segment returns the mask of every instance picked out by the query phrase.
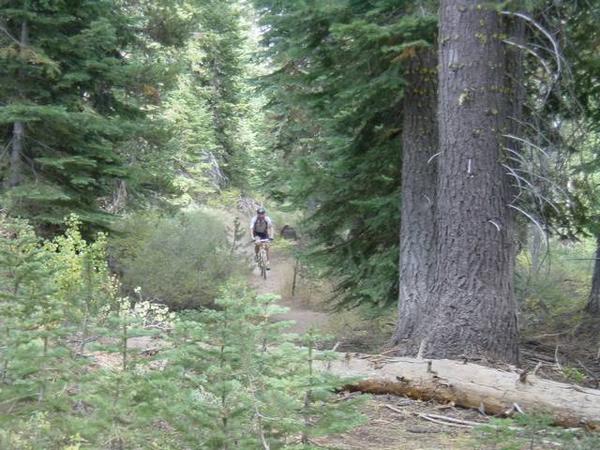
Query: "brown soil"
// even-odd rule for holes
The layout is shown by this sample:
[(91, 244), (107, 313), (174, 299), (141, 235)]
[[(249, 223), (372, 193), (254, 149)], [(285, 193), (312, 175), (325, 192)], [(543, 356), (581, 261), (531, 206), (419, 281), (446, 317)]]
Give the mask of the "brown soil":
[[(441, 405), (429, 402), (423, 402), (406, 398), (385, 395), (371, 397), (365, 404), (362, 411), (366, 418), (366, 423), (352, 431), (339, 435), (318, 439), (315, 443), (334, 449), (347, 450), (351, 449), (396, 450), (421, 450), (474, 449), (471, 438), (472, 429), (435, 424), (418, 416), (419, 413), (432, 413), (476, 421), (483, 419), (478, 412), (456, 408), (440, 409)], [(332, 314), (313, 310), (308, 302), (299, 297), (293, 298), (289, 292), (293, 275), (293, 261), (273, 254), (270, 269), (266, 280), (261, 279), (257, 269), (253, 271), (251, 282), (259, 294), (273, 293), (281, 296), (280, 305), (289, 308), (288, 312), (276, 316), (274, 320), (291, 320), (296, 323), (288, 331), (301, 334), (314, 327), (318, 330), (326, 329), (336, 317)]]
[(301, 298), (292, 298), (291, 293), (286, 291), (290, 289), (294, 269), (293, 262), (285, 258), (273, 256), (271, 262), (271, 270), (268, 272), (266, 281), (259, 276), (258, 268), (254, 269), (251, 283), (255, 288), (258, 294), (267, 294), (271, 293), (280, 295), (282, 299), (278, 304), (290, 309), (285, 313), (274, 316), (274, 320), (281, 321), (293, 321), (296, 323), (287, 330), (291, 333), (295, 333), (302, 334), (312, 327), (318, 330), (322, 330), (333, 317), (326, 313), (318, 311), (311, 310)]
[[(507, 448), (500, 437), (487, 442), (476, 437), (477, 432), (470, 428), (433, 423), (423, 418), (423, 414), (435, 414), (468, 421), (484, 423), (489, 421), (489, 417), (481, 415), (478, 411), (387, 395), (371, 396), (361, 410), (366, 417), (366, 422), (352, 431), (339, 435), (319, 439), (314, 443), (334, 449), (418, 450), (475, 449), (487, 450)], [(600, 378), (600, 363), (596, 354), (591, 356), (590, 347), (597, 347), (597, 334), (593, 333), (595, 345), (581, 345), (581, 339), (571, 339), (568, 346), (564, 339), (556, 352), (556, 345), (550, 345), (547, 341), (530, 339), (522, 344), (522, 367), (534, 371), (539, 375), (559, 381), (578, 382), (594, 388)], [(274, 320), (290, 320), (296, 322), (289, 331), (302, 334), (312, 327), (325, 332), (340, 321), (337, 315), (319, 311), (319, 305), (302, 298), (302, 290), (294, 299), (290, 293), (294, 269), (292, 260), (275, 254), (272, 258), (272, 269), (268, 274), (267, 280), (263, 280), (255, 269), (251, 282), (259, 294), (273, 293), (281, 296), (280, 305), (289, 308), (288, 312), (276, 316)], [(561, 448), (560, 444), (537, 438), (535, 443), (524, 441), (523, 448), (538, 449)], [(583, 380), (565, 379), (564, 367), (577, 368), (576, 376), (585, 375)]]
[(482, 416), (473, 411), (456, 408), (446, 408), (442, 405), (397, 397), (384, 395), (385, 396), (374, 396), (363, 406), (363, 412), (367, 418), (366, 423), (350, 432), (317, 440), (318, 444), (341, 450), (375, 449), (382, 450), (443, 450), (474, 449), (470, 429), (436, 424), (422, 418), (419, 414), (436, 414), (463, 420), (476, 421), (482, 421)]

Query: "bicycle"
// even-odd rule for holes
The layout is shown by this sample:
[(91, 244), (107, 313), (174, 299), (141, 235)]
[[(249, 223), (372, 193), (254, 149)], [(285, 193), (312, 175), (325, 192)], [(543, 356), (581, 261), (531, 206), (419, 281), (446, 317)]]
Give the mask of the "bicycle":
[(267, 253), (267, 249), (272, 239), (258, 239), (254, 241), (255, 245), (259, 245), (259, 251), (257, 255), (257, 264), (260, 270), (260, 274), (265, 280), (267, 279), (268, 263)]

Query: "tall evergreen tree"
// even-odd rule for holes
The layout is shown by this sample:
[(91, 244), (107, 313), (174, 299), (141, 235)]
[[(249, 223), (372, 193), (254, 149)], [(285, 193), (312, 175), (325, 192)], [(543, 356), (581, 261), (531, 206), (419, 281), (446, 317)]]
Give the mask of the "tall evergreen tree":
[(430, 290), (433, 280), (436, 258), (436, 197), (438, 142), (437, 111), (437, 49), (431, 48), (418, 48), (410, 54), (406, 72), (406, 86), (404, 95), (402, 149), (402, 172), (399, 275), (399, 310), (397, 330), (393, 340), (396, 344), (404, 343), (405, 339), (410, 340), (414, 331), (414, 327), (426, 318), (428, 314), (427, 306), (431, 301)]
[(4, 144), (11, 148), (10, 158), (2, 164), (3, 197), (11, 213), (35, 218), (37, 222), (51, 225), (60, 223), (67, 213), (75, 211), (88, 223), (105, 224), (108, 217), (98, 208), (97, 198), (111, 191), (111, 180), (127, 175), (115, 147), (132, 129), (134, 121), (141, 115), (128, 79), (135, 75), (135, 68), (127, 62), (128, 56), (122, 51), (133, 38), (129, 20), (114, 1), (98, 1), (40, 2), (3, 2), (1, 13), (2, 21), (0, 85), (0, 122), (3, 128)]
[(271, 171), (268, 186), (274, 197), (302, 209), (308, 207), (307, 233), (315, 240), (310, 260), (326, 268), (326, 273), (337, 281), (336, 301), (352, 305), (367, 303), (380, 305), (393, 304), (398, 300), (398, 245), (400, 165), (400, 143), (403, 82), (406, 58), (416, 44), (431, 41), (437, 19), (411, 2), (375, 1), (374, 2), (340, 1), (326, 2), (292, 2), (255, 1), (261, 15), (266, 49), (275, 70), (268, 76), (270, 105), (274, 120), (272, 149), (280, 164)]
[(242, 148), (238, 133), (242, 114), (240, 110), (242, 89), (241, 80), (243, 73), (243, 52), (245, 44), (241, 28), (241, 13), (239, 3), (208, 0), (200, 3), (198, 32), (196, 36), (199, 53), (192, 69), (196, 80), (205, 92), (208, 110), (210, 111), (217, 148), (215, 154), (228, 176), (240, 184), (244, 183)]
[(507, 129), (511, 106), (506, 54), (500, 37), (507, 32), (500, 15), (485, 2), (477, 0), (442, 0), (440, 9), (439, 44), (440, 71), (439, 76), (439, 114), (440, 152), (438, 168), (436, 237), (437, 257), (432, 296), (436, 297), (436, 306), (429, 310), (429, 316), (417, 322), (409, 347), (403, 350), (439, 358), (450, 358), (468, 354), (515, 362), (518, 358), (516, 306), (512, 287), (515, 251), (514, 238), (514, 215), (509, 206), (513, 195), (508, 178), (501, 164), (503, 143), (502, 135)]
[(597, 148), (600, 134), (600, 118), (598, 107), (600, 100), (600, 81), (598, 77), (600, 65), (600, 57), (598, 51), (600, 44), (600, 32), (597, 26), (600, 15), (600, 4), (596, 2), (577, 3), (563, 5), (562, 15), (555, 20), (563, 19), (566, 24), (564, 28), (565, 56), (571, 67), (573, 85), (572, 90), (576, 97), (574, 102), (579, 108), (571, 108), (570, 112), (577, 111), (576, 115), (570, 114), (568, 118), (585, 133), (584, 139), (580, 140), (579, 154), (584, 156), (578, 159), (585, 162), (574, 164), (573, 179), (577, 180), (577, 193), (585, 206), (585, 213), (577, 216), (586, 231), (596, 239), (596, 248), (594, 266), (586, 310), (590, 315), (600, 316), (600, 232), (597, 181), (600, 158)]

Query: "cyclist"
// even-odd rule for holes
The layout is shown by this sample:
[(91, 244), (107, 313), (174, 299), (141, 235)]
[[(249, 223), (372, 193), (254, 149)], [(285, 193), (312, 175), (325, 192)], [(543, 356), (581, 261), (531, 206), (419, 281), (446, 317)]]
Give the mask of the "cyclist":
[[(260, 206), (256, 212), (256, 216), (253, 217), (251, 221), (251, 231), (252, 239), (255, 240), (255, 259), (258, 260), (259, 247), (258, 239), (273, 239), (273, 225), (271, 219), (266, 214), (266, 210)], [(266, 247), (267, 259), (267, 270), (270, 270), (270, 265), (269, 246)]]

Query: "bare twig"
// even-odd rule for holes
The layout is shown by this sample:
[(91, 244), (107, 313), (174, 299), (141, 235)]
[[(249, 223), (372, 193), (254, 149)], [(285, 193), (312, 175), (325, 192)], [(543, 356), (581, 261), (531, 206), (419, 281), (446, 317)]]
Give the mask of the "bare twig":
[(558, 350), (559, 346), (557, 342), (555, 349), (554, 357), (556, 366), (562, 373), (563, 369), (558, 359)]
[(504, 43), (511, 45), (523, 50), (537, 58), (539, 60), (547, 74), (552, 78), (554, 78), (554, 75), (547, 62), (536, 52), (530, 48), (524, 45), (508, 40), (503, 40)]
[(520, 212), (524, 215), (532, 222), (536, 225), (541, 232), (545, 235), (545, 232), (541, 225), (529, 214), (520, 208), (514, 205), (510, 204), (506, 205)]
[(597, 376), (589, 369), (578, 359), (576, 361), (580, 366), (594, 381), (597, 387), (600, 384)]
[(521, 414), (525, 414), (523, 410), (517, 403), (513, 403), (513, 407), (517, 412)]
[(23, 44), (11, 34), (5, 27), (1, 26), (0, 27), (0, 32), (2, 32), (4, 34), (11, 40), (15, 43), (20, 46)]
[(394, 348), (378, 353), (383, 356), (384, 355), (398, 351), (399, 347), (394, 347)]
[(437, 157), (442, 153), (440, 152), (433, 154), (429, 159), (428, 158), (427, 164), (429, 164)]
[(502, 11), (501, 14), (506, 15), (512, 15), (520, 18), (526, 21), (532, 25), (542, 33), (548, 40), (552, 44), (554, 51), (554, 55), (556, 60), (557, 68), (557, 73), (555, 74), (555, 78), (558, 79), (562, 70), (562, 66), (561, 61), (562, 58), (559, 49), (559, 45), (549, 32), (542, 26), (532, 18), (522, 13), (518, 12)]
[(501, 230), (500, 226), (494, 221), (490, 219), (489, 221), (488, 219), (488, 222), (495, 226), (498, 232), (502, 231)]
[(384, 404), (383, 406), (395, 412), (400, 414), (404, 414), (404, 412), (403, 411), (399, 409), (394, 407), (394, 406), (388, 404)]
[(466, 425), (477, 426), (484, 425), (485, 423), (476, 422), (472, 421), (464, 420), (442, 415), (430, 414), (426, 414), (427, 416), (432, 418), (450, 422), (455, 423)]
[(515, 140), (524, 144), (531, 148), (537, 150), (543, 154), (546, 158), (550, 159), (550, 156), (539, 146), (526, 139), (510, 134), (504, 134), (501, 136), (511, 139)]
[(461, 428), (466, 428), (470, 429), (474, 427), (471, 425), (467, 425), (449, 422), (444, 421), (433, 418), (428, 416), (428, 415), (420, 413), (417, 413), (418, 416), (423, 419), (441, 425), (456, 427)]

